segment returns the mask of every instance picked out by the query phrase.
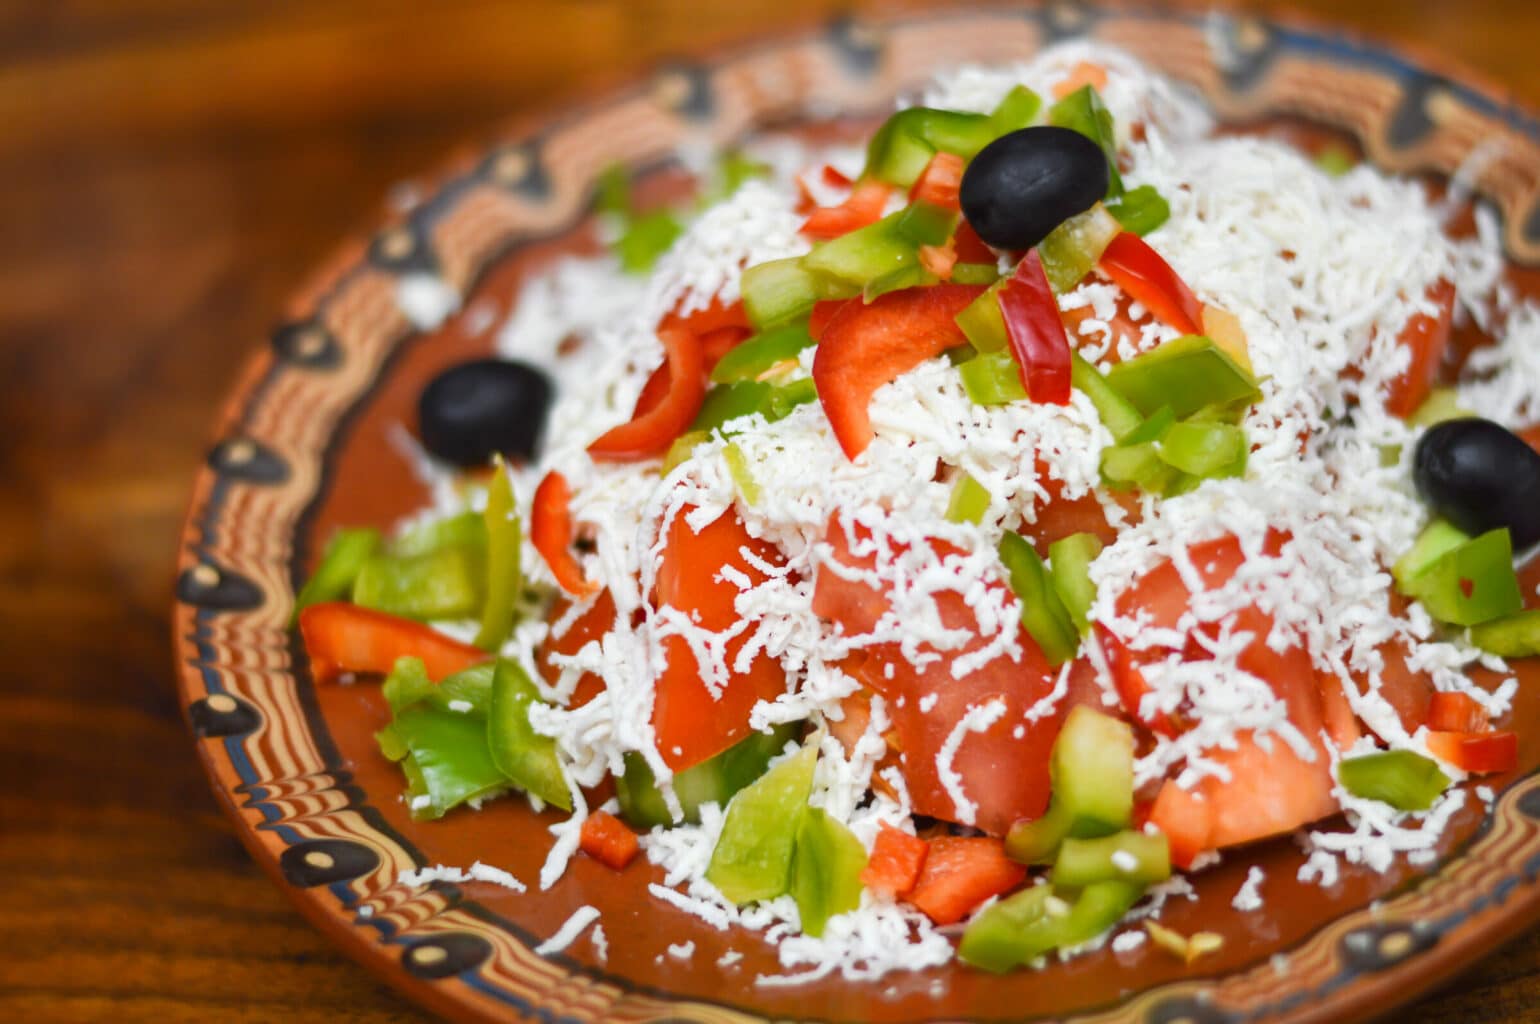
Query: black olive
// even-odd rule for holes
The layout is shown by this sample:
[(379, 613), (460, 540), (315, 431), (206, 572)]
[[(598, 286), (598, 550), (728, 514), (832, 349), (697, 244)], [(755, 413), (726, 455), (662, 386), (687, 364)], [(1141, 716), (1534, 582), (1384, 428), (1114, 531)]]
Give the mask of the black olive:
[(418, 401), (419, 431), (423, 444), (431, 454), (457, 465), (468, 467), (485, 465), (494, 454), (531, 460), (541, 435), (552, 396), (552, 385), (545, 372), (521, 362), (489, 358), (462, 363), (440, 373), (424, 389)]
[(972, 160), (961, 179), (960, 202), (966, 218), (984, 242), (1001, 249), (1024, 250), (1037, 246), (1057, 225), (1091, 207), (1107, 193), (1110, 167), (1102, 150), (1095, 142), (1075, 131), (1053, 126), (1036, 126), (1008, 133), (983, 148)]
[(1507, 526), (1515, 549), (1525, 549), (1540, 539), (1540, 455), (1520, 438), (1496, 422), (1471, 418), (1447, 421), (1428, 429), (1416, 447), (1413, 478), (1420, 495), (1442, 516), (1472, 535)]

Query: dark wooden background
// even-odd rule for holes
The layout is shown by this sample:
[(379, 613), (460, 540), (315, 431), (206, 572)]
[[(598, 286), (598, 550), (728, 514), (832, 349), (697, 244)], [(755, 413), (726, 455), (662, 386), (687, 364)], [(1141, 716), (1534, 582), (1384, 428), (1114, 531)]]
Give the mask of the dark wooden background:
[[(218, 402), (290, 291), (338, 240), (375, 218), (393, 185), (426, 171), (455, 146), (485, 138), (503, 118), (660, 57), (850, 7), (827, 0), (574, 0), (531, 2), (476, 0), (7, 0), (0, 13), (0, 689), (0, 1019), (39, 1021), (420, 1021), (424, 1017), (322, 942), (249, 859), (208, 792), (173, 694), (167, 619), (177, 528)], [(1294, 4), (1364, 31), (1441, 50), (1540, 106), (1540, 5), (1531, 0), (1473, 3), (1402, 0), (1303, 0)], [(1540, 932), (1532, 933), (1398, 1020), (1465, 1022), (1540, 1020)]]

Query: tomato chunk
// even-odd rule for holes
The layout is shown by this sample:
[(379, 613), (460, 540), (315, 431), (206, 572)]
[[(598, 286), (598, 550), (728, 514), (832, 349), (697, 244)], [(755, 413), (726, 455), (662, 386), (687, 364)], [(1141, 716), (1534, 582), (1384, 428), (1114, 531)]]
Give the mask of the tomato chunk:
[[(559, 635), (549, 636), (535, 656), (536, 669), (548, 686), (555, 687), (560, 680), (561, 671), (553, 662), (553, 656), (572, 657), (592, 642), (600, 639), (613, 628), (616, 614), (613, 598), (608, 590), (603, 590), (587, 610), (583, 612)], [(596, 672), (586, 672), (581, 675), (567, 704), (573, 708), (582, 707), (604, 690), (604, 682)], [(568, 598), (558, 598), (552, 605), (546, 617), (547, 624), (552, 627), (565, 618), (573, 603)]]
[(1188, 791), (1169, 780), (1163, 783), (1147, 819), (1167, 836), (1172, 864), (1184, 870), (1190, 869), (1199, 854), (1210, 848), (1213, 832), (1213, 810), (1202, 795)]
[(347, 674), (383, 676), (391, 672), (398, 658), (410, 656), (422, 659), (430, 680), (437, 681), (489, 659), (487, 652), (451, 638), (419, 622), (342, 602), (325, 602), (309, 606), (300, 613), (299, 625), (314, 676), (321, 683)]
[(588, 855), (616, 871), (622, 870), (633, 860), (639, 851), (638, 837), (630, 828), (613, 815), (601, 810), (591, 813), (584, 821), (579, 832), (579, 848)]
[(1006, 856), (1003, 843), (994, 838), (945, 836), (931, 840), (923, 868), (908, 900), (940, 926), (960, 921), (986, 900), (1014, 889), (1026, 879), (1026, 868)]
[[(786, 690), (786, 675), (779, 662), (761, 650), (742, 673), (733, 667), (739, 653), (752, 636), (750, 629), (729, 640), (725, 647), (726, 681), (714, 696), (687, 640), (678, 634), (664, 637), (666, 665), (656, 684), (652, 721), (659, 753), (672, 770), (681, 771), (714, 756), (748, 734), (751, 710), (761, 700), (773, 700)], [(700, 629), (723, 633), (739, 621), (734, 602), (739, 590), (722, 572), (729, 567), (759, 585), (768, 577), (745, 556), (745, 549), (762, 564), (779, 564), (785, 560), (773, 544), (750, 536), (735, 512), (730, 509), (697, 534), (686, 523), (687, 507), (670, 523), (656, 581), (656, 603), (684, 612)]]
[(912, 891), (918, 882), (930, 848), (926, 841), (883, 822), (871, 850), (868, 862), (860, 876), (862, 885), (894, 895), (905, 895)]
[(1441, 759), (1467, 772), (1478, 774), (1500, 773), (1514, 770), (1518, 761), (1518, 742), (1516, 733), (1508, 731), (1492, 731), (1483, 733), (1430, 732), (1426, 735), (1427, 749)]
[(1489, 729), (1488, 713), (1475, 699), (1466, 694), (1454, 692), (1438, 692), (1431, 695), (1424, 725), (1432, 732), (1481, 733)]
[(1404, 418), (1412, 414), (1427, 398), (1436, 382), (1451, 335), (1455, 289), (1450, 281), (1441, 278), (1428, 288), (1427, 297), (1437, 308), (1435, 315), (1419, 313), (1410, 317), (1397, 339), (1398, 344), (1411, 350), (1410, 362), (1406, 370), (1391, 382), (1385, 408), (1394, 415)]

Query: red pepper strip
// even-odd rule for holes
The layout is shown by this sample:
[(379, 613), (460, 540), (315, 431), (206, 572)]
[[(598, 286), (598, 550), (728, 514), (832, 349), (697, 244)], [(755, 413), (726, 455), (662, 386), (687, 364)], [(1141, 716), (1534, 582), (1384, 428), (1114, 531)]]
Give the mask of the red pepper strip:
[(1131, 297), (1142, 304), (1161, 321), (1186, 335), (1202, 334), (1202, 305), (1187, 286), (1163, 258), (1140, 237), (1127, 231), (1118, 234), (1107, 247), (1099, 261), (1099, 269)]
[(533, 497), (530, 524), (530, 541), (546, 562), (559, 586), (574, 597), (584, 598), (598, 591), (598, 585), (586, 579), (571, 550), (572, 530), (569, 505), (571, 496), (569, 486), (562, 473), (552, 470), (542, 479)]
[[(741, 300), (725, 307), (715, 298), (706, 308), (682, 317), (674, 311), (666, 314), (660, 326), (682, 328), (699, 335), (702, 343), (704, 373), (708, 375), (724, 353), (753, 333)], [(653, 410), (669, 391), (669, 368), (666, 362), (650, 376), (639, 395), (633, 411), (633, 419)]]
[(661, 455), (690, 424), (701, 407), (706, 391), (703, 350), (700, 337), (681, 327), (665, 324), (658, 329), (665, 350), (668, 373), (668, 390), (656, 405), (626, 423), (611, 429), (589, 445), (588, 453), (597, 460), (630, 461)]
[(1482, 733), (1490, 727), (1487, 711), (1473, 698), (1463, 693), (1447, 692), (1434, 692), (1430, 698), (1424, 723), (1431, 732)]
[(1426, 748), (1437, 757), (1467, 772), (1482, 774), (1510, 771), (1516, 767), (1518, 758), (1517, 734), (1509, 731), (1494, 731), (1485, 733), (1430, 732), (1425, 735)]
[(964, 220), (958, 224), (953, 239), (958, 261), (968, 263), (996, 264), (997, 257), (993, 250), (982, 240), (968, 221)]
[(732, 327), (751, 332), (752, 328), (741, 300), (724, 306), (719, 299), (714, 299), (706, 307), (683, 316), (672, 311), (664, 316), (659, 328), (680, 326), (700, 336), (724, 328)]
[(581, 825), (579, 847), (584, 852), (613, 870), (619, 871), (626, 867), (640, 850), (637, 835), (616, 817), (604, 811), (596, 811), (588, 816)]
[(815, 304), (809, 318), (808, 331), (814, 341), (821, 341), (825, 331), (834, 318), (848, 303), (861, 301), (857, 299), (822, 300)]
[(875, 839), (868, 862), (859, 877), (863, 885), (893, 895), (906, 895), (915, 887), (921, 874), (930, 846), (926, 841), (883, 822)]
[(1025, 881), (1027, 868), (1009, 859), (1000, 840), (987, 837), (959, 837), (943, 836), (932, 840), (919, 878), (907, 900), (940, 925), (952, 924), (961, 920), (987, 899), (1009, 891)]
[(867, 447), (874, 436), (868, 409), (872, 395), (880, 386), (966, 340), (953, 318), (983, 291), (983, 286), (945, 284), (890, 292), (867, 304), (852, 300), (823, 327), (811, 372), (823, 409), (846, 456), (854, 461)]
[(489, 659), (488, 653), (442, 634), (421, 623), (342, 602), (326, 602), (307, 607), (299, 615), (299, 625), (314, 677), (324, 683), (344, 674), (384, 676), (392, 670), (398, 657), (410, 656), (422, 659), (429, 678), (435, 682)]
[(875, 179), (858, 183), (847, 200), (839, 206), (818, 208), (812, 212), (801, 227), (802, 234), (815, 239), (833, 239), (880, 220), (892, 187)]
[(1068, 404), (1071, 393), (1071, 353), (1057, 303), (1035, 248), (1018, 265), (1016, 271), (1000, 288), (997, 298), (1012, 351), (1020, 367), (1022, 381), (1031, 400), (1039, 403)]
[(830, 164), (826, 164), (821, 172), (825, 183), (835, 187), (849, 187), (853, 180)]
[(909, 197), (911, 201), (925, 202), (940, 207), (956, 211), (960, 210), (960, 189), (965, 163), (961, 156), (945, 152), (936, 152), (910, 190)]

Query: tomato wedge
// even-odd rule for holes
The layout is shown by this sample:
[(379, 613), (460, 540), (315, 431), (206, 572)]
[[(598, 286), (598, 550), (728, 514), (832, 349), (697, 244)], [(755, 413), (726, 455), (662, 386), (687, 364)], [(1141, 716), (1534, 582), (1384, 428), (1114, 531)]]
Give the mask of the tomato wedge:
[(981, 286), (946, 284), (888, 292), (869, 304), (852, 301), (841, 308), (823, 328), (811, 372), (823, 409), (846, 456), (853, 460), (865, 451), (874, 436), (869, 417), (870, 398), (880, 386), (966, 340), (954, 317), (984, 290)]
[[(572, 657), (591, 642), (600, 639), (613, 628), (616, 614), (613, 598), (608, 590), (603, 590), (587, 610), (582, 613), (560, 635), (550, 636), (540, 647), (535, 658), (536, 669), (548, 686), (557, 686), (561, 673), (552, 660), (553, 655)], [(574, 708), (583, 706), (604, 690), (604, 682), (597, 673), (585, 672), (578, 681), (566, 706)], [(552, 605), (546, 617), (547, 624), (552, 627), (566, 616), (574, 602), (561, 596)]]
[(909, 195), (911, 201), (922, 202), (954, 211), (960, 211), (960, 189), (965, 163), (962, 157), (946, 152), (937, 152), (931, 159), (911, 188)]
[(320, 682), (331, 681), (344, 674), (383, 676), (391, 672), (398, 658), (410, 656), (422, 659), (429, 678), (435, 682), (489, 659), (488, 653), (453, 639), (421, 623), (343, 602), (327, 602), (309, 606), (300, 613), (299, 626), (314, 677)]
[(918, 882), (929, 851), (929, 845), (926, 841), (883, 822), (880, 826), (867, 863), (860, 876), (863, 885), (893, 895), (904, 895), (912, 891)]
[(1175, 782), (1168, 780), (1163, 783), (1154, 803), (1149, 812), (1148, 819), (1167, 836), (1172, 864), (1183, 870), (1190, 870), (1199, 854), (1210, 848), (1214, 825), (1212, 808), (1202, 796), (1177, 786)]
[(1035, 248), (1023, 258), (1013, 275), (1002, 284), (997, 297), (1012, 352), (1019, 366), (1023, 383), (1032, 402), (1068, 404), (1071, 392), (1071, 353), (1058, 306)]
[(856, 183), (850, 196), (839, 206), (818, 208), (812, 211), (800, 229), (803, 234), (813, 239), (832, 239), (881, 220), (892, 186), (874, 179)]
[(1518, 742), (1516, 734), (1510, 731), (1491, 731), (1483, 733), (1429, 732), (1425, 739), (1428, 750), (1441, 759), (1467, 772), (1478, 774), (1509, 772), (1518, 766)]
[(1427, 399), (1436, 381), (1450, 341), (1455, 289), (1450, 281), (1441, 278), (1428, 288), (1427, 297), (1437, 308), (1436, 315), (1417, 313), (1409, 319), (1397, 339), (1397, 344), (1407, 347), (1412, 354), (1408, 368), (1390, 384), (1385, 408), (1394, 415), (1404, 418), (1412, 414)]
[(690, 424), (704, 400), (706, 388), (703, 350), (700, 337), (684, 327), (666, 323), (658, 331), (666, 356), (668, 388), (652, 407), (606, 432), (588, 446), (588, 453), (597, 460), (633, 461), (661, 455)]
[(1473, 698), (1466, 694), (1454, 692), (1436, 692), (1430, 697), (1426, 718), (1424, 723), (1429, 730), (1437, 732), (1476, 733), (1484, 732), (1490, 727), (1487, 711)]
[(1116, 235), (1101, 256), (1098, 266), (1104, 274), (1162, 321), (1185, 335), (1202, 334), (1202, 306), (1189, 288), (1163, 258), (1138, 235), (1125, 231)]
[[(778, 661), (761, 651), (742, 673), (733, 667), (738, 655), (752, 635), (751, 629), (726, 642), (725, 654), (729, 678), (716, 696), (706, 685), (694, 653), (685, 637), (671, 634), (664, 639), (666, 666), (656, 683), (652, 719), (658, 750), (671, 769), (680, 772), (717, 754), (748, 734), (750, 713), (760, 700), (773, 700), (786, 690), (786, 675)], [(756, 585), (768, 578), (748, 557), (764, 564), (780, 564), (785, 560), (773, 543), (751, 537), (734, 511), (730, 509), (697, 534), (686, 523), (687, 507), (670, 523), (656, 581), (656, 604), (683, 611), (701, 629), (723, 633), (740, 621), (734, 605), (739, 589), (722, 573), (728, 568), (747, 577)]]
[(565, 478), (559, 471), (551, 470), (542, 480), (533, 496), (530, 523), (530, 538), (532, 544), (544, 559), (560, 587), (569, 594), (582, 598), (595, 593), (599, 585), (586, 579), (571, 549), (573, 533), (570, 512), (571, 491)]

